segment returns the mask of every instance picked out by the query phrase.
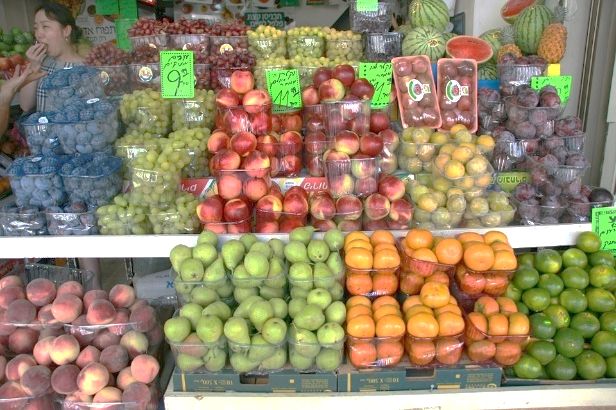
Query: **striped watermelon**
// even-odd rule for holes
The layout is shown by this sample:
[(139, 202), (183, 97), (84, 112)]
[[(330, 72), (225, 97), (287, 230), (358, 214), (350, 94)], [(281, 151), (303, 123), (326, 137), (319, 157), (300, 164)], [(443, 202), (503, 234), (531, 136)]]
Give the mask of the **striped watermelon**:
[(446, 52), (448, 56), (452, 58), (469, 59), (474, 59), (478, 64), (486, 62), (492, 58), (493, 54), (490, 44), (485, 41), (473, 36), (458, 36), (446, 42)]
[(443, 33), (443, 38), (444, 36), (445, 42), (446, 42), (451, 39), (457, 36), (458, 36), (458, 34), (451, 32), (447, 33)]
[(530, 7), (523, 10), (514, 24), (514, 36), (515, 42), (525, 54), (536, 54), (539, 43), (544, 29), (551, 23), (553, 16), (551, 10), (544, 6), (539, 5)]
[(478, 65), (478, 80), (494, 80), (498, 79), (498, 70), (496, 64), (490, 62)]
[(442, 0), (413, 0), (408, 7), (408, 21), (413, 28), (428, 26), (435, 28), (440, 32), (444, 32), (449, 22), (449, 10), (447, 4)]
[(510, 24), (513, 24), (523, 10), (528, 7), (533, 6), (540, 5), (544, 5), (544, 0), (508, 0), (505, 5), (501, 9), (501, 15), (504, 20)]
[(491, 60), (492, 61), (496, 62), (498, 52), (502, 45), (500, 38), (501, 33), (501, 29), (494, 29), (487, 31), (479, 36), (479, 38), (489, 43), (492, 48), (493, 52), (493, 56)]
[(445, 54), (445, 45), (446, 43), (442, 33), (434, 28), (426, 26), (416, 28), (410, 31), (405, 38), (402, 44), (402, 55), (405, 56), (426, 55), (432, 61), (436, 61)]
[(407, 37), (405, 36), (413, 29), (411, 25), (410, 27), (410, 24), (404, 24), (399, 26), (397, 31), (402, 34), (403, 37)]

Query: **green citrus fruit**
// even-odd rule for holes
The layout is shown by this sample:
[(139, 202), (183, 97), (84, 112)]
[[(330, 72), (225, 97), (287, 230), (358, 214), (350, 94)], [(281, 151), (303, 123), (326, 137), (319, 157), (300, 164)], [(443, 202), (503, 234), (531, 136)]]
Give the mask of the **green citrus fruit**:
[(599, 331), (592, 337), (591, 344), (592, 349), (604, 357), (608, 357), (616, 355), (616, 334), (606, 331)]
[(583, 351), (584, 339), (576, 329), (564, 328), (557, 330), (554, 336), (554, 344), (558, 353), (570, 358), (572, 358), (578, 355)]
[(557, 273), (561, 270), (562, 264), (562, 258), (558, 252), (554, 250), (550, 249), (544, 249), (537, 252), (535, 256), (535, 266), (538, 271), (542, 273)]
[(534, 267), (535, 261), (535, 255), (532, 253), (524, 253), (517, 256), (519, 266), (525, 266)]
[(525, 379), (537, 379), (541, 376), (542, 370), (542, 366), (540, 362), (534, 357), (527, 354), (523, 354), (516, 364), (513, 366), (515, 374), (520, 378)]
[(608, 291), (604, 289), (596, 288), (589, 288), (586, 292), (586, 297), (588, 301), (588, 309), (589, 309), (595, 312), (606, 312), (613, 311), (616, 307), (616, 299), (613, 294)]
[(601, 330), (616, 332), (616, 314), (615, 310), (610, 312), (606, 312), (601, 315), (599, 319), (600, 325)]
[(570, 324), (570, 328), (578, 330), (584, 339), (589, 339), (593, 337), (601, 328), (600, 321), (593, 313), (589, 312), (581, 312), (574, 315), (571, 319)]
[(612, 356), (605, 359), (607, 367), (606, 374), (606, 376), (612, 378), (616, 378), (616, 356)]
[(548, 316), (544, 313), (535, 313), (529, 317), (529, 320), (531, 328), (531, 336), (535, 338), (542, 339), (550, 339), (554, 336), (556, 332), (556, 328), (553, 324)]
[(588, 303), (586, 297), (582, 291), (577, 289), (567, 289), (562, 292), (559, 296), (559, 304), (563, 306), (569, 313), (579, 313), (585, 311), (588, 306)]
[(516, 304), (518, 311), (519, 312), (524, 314), (528, 316), (530, 312), (529, 308), (522, 302), (521, 301), (517, 301)]
[(558, 275), (554, 274), (542, 274), (539, 279), (537, 287), (547, 290), (552, 297), (558, 296), (564, 289), (564, 284), (562, 279)]
[(579, 267), (568, 267), (559, 274), (566, 288), (584, 290), (588, 286), (589, 282), (589, 276), (587, 272), (583, 269)]
[(552, 379), (561, 380), (571, 380), (576, 377), (577, 372), (577, 368), (574, 361), (562, 355), (557, 355), (555, 359), (546, 366), (548, 374)]
[(525, 266), (520, 266), (516, 271), (513, 278), (513, 282), (517, 288), (523, 291), (524, 290), (532, 288), (538, 283), (539, 279), (539, 272), (535, 269), (531, 267)]
[(606, 250), (599, 250), (588, 255), (589, 264), (593, 266), (602, 265), (607, 265), (612, 267), (616, 267), (616, 260), (611, 252)]
[(591, 268), (589, 272), (589, 276), (590, 284), (595, 287), (606, 289), (610, 290), (616, 286), (616, 271), (613, 267), (606, 265), (596, 265)]
[(550, 319), (554, 325), (557, 329), (569, 327), (570, 323), (570, 317), (568, 311), (563, 307), (559, 305), (551, 304), (543, 311)]
[(565, 267), (576, 267), (583, 268), (587, 265), (588, 261), (587, 255), (584, 252), (577, 248), (571, 248), (562, 253), (563, 265)]
[(544, 289), (538, 288), (532, 288), (524, 291), (522, 295), (522, 300), (525, 305), (532, 311), (538, 312), (543, 310), (549, 306), (550, 302), (550, 295), (548, 291)]
[(539, 361), (542, 365), (546, 365), (552, 361), (556, 356), (556, 350), (552, 342), (542, 340), (531, 342), (526, 348), (526, 352), (532, 356)]
[(576, 247), (586, 253), (591, 253), (599, 251), (602, 245), (600, 237), (594, 232), (588, 231), (589, 232), (584, 232), (577, 237), (576, 242)]
[(595, 380), (604, 376), (606, 372), (607, 368), (606, 362), (602, 356), (596, 352), (591, 350), (585, 350), (574, 359), (574, 362), (577, 368), (579, 377), (588, 380)]

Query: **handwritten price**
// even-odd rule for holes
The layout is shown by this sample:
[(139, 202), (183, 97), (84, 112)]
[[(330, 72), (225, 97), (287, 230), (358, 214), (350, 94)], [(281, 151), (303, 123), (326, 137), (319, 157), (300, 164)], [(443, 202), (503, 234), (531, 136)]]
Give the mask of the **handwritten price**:
[(301, 108), (302, 104), (300, 92), (299, 73), (297, 69), (292, 70), (274, 70), (266, 72), (268, 90), (271, 96), (274, 105), (273, 110), (274, 113), (281, 113), (295, 110)]
[(365, 78), (373, 85), (375, 92), (371, 102), (372, 108), (382, 108), (389, 104), (392, 80), (392, 63), (360, 63), (360, 78)]
[(163, 98), (194, 98), (194, 82), (193, 55), (193, 51), (166, 51), (160, 53), (161, 79), (161, 88)]

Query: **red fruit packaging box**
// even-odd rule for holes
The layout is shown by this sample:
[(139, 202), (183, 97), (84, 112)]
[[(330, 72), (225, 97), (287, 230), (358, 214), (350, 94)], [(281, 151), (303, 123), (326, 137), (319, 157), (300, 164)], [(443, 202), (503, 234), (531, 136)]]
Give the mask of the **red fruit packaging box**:
[(457, 124), (465, 125), (468, 130), (472, 133), (476, 132), (478, 127), (477, 102), (477, 84), (478, 80), (477, 71), (477, 65), (476, 61), (468, 59), (439, 59), (437, 66), (437, 92), (438, 100), (442, 122), (441, 126), (441, 130), (447, 131)]

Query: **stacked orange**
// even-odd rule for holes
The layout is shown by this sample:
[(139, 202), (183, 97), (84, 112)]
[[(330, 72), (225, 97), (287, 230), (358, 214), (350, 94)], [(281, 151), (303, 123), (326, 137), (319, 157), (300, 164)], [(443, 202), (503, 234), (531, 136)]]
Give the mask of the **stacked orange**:
[(493, 359), (498, 363), (505, 366), (512, 366), (519, 360), (522, 354), (521, 344), (527, 340), (530, 332), (529, 318), (524, 314), (519, 312), (515, 303), (512, 299), (505, 297), (494, 298), (487, 296), (482, 296), (474, 303), (474, 311), (468, 314), (466, 321), (466, 331), (465, 335), (467, 347), (467, 353), (470, 359), (475, 362), (481, 362)]
[(395, 245), (395, 239), (390, 232), (383, 230), (377, 230), (369, 237), (361, 232), (351, 232), (345, 238), (344, 250), (345, 254), (346, 278), (346, 288), (350, 295), (380, 296), (385, 295), (393, 295), (397, 292), (399, 283), (398, 270), (400, 263), (400, 256)]
[(457, 238), (462, 244), (464, 250), (463, 257), (464, 264), (457, 267), (456, 272), (456, 278), (461, 290), (469, 295), (477, 295), (483, 293), (493, 296), (499, 296), (504, 293), (517, 266), (517, 260), (513, 250), (510, 245), (507, 237), (504, 233), (497, 231), (491, 231), (483, 235), (471, 232), (462, 234)]
[(424, 284), (421, 289), (419, 295), (409, 296), (402, 305), (406, 321), (407, 334), (405, 340), (405, 346), (410, 362), (416, 365), (423, 366), (430, 364), (435, 358), (440, 364), (451, 365), (458, 363), (462, 354), (463, 344), (460, 338), (466, 326), (461, 311), (455, 298), (450, 295), (448, 285), (442, 282), (432, 281)]
[(434, 237), (431, 232), (421, 229), (411, 229), (405, 238), (398, 242), (405, 255), (401, 269), (400, 290), (407, 295), (417, 295), (424, 284), (433, 276), (438, 276), (431, 281), (442, 281), (448, 285), (449, 277), (446, 271), (450, 270), (452, 266), (458, 264), (463, 256), (463, 248), (461, 242), (453, 238)]
[(347, 340), (349, 359), (353, 365), (360, 368), (393, 366), (399, 363), (404, 354), (404, 348), (402, 341), (406, 331), (405, 322), (398, 302), (393, 296), (381, 296), (372, 301), (366, 296), (356, 295), (347, 300), (346, 332), (348, 336)]

